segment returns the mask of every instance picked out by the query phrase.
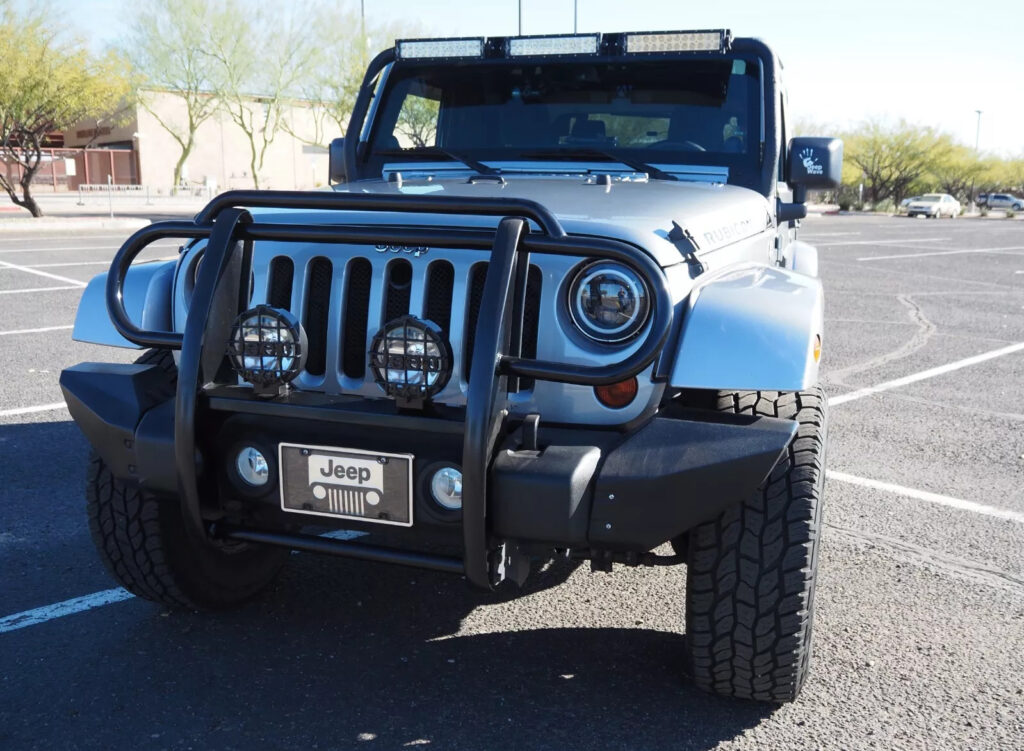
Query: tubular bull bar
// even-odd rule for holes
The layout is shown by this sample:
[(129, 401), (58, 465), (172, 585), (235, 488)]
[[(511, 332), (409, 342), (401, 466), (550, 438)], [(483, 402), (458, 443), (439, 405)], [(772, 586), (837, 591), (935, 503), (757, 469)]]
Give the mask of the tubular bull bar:
[[(672, 323), (672, 304), (664, 275), (658, 265), (640, 249), (617, 240), (568, 237), (555, 216), (545, 207), (529, 200), (274, 191), (231, 191), (218, 196), (191, 221), (158, 222), (133, 234), (115, 255), (107, 280), (106, 301), (113, 324), (124, 338), (141, 346), (180, 350), (174, 421), (174, 457), (184, 518), (189, 531), (202, 540), (210, 534), (210, 524), (203, 518), (196, 466), (196, 424), (203, 385), (213, 382), (223, 363), (231, 325), (248, 304), (253, 241), (426, 245), (491, 252), (482, 293), (494, 312), (478, 320), (465, 413), (463, 452), (463, 560), (293, 534), (231, 528), (220, 531), (230, 537), (394, 563), (461, 572), (476, 586), (492, 587), (493, 575), (487, 526), (488, 472), (506, 415), (508, 376), (595, 386), (611, 384), (636, 375), (655, 360), (664, 345)], [(611, 259), (628, 265), (644, 278), (651, 292), (652, 314), (646, 333), (636, 350), (621, 362), (603, 366), (584, 366), (520, 357), (520, 340), (530, 253)], [(183, 333), (142, 330), (128, 316), (123, 302), (124, 279), (133, 260), (151, 243), (164, 238), (207, 239)], [(415, 213), (501, 217), (495, 229), (373, 227), (338, 224), (294, 225), (255, 221), (247, 209), (258, 208)], [(531, 234), (529, 220), (541, 229)]]

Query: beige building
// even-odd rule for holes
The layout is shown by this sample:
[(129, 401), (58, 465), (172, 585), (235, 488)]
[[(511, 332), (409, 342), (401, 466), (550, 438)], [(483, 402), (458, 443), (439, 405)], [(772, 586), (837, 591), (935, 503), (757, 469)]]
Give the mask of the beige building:
[[(144, 91), (145, 106), (134, 104), (116, 127), (104, 122), (84, 121), (64, 133), (64, 148), (96, 148), (128, 153), (117, 159), (112, 178), (115, 183), (146, 185), (156, 194), (166, 194), (172, 190), (174, 167), (181, 153), (180, 147), (166, 127), (185, 135), (186, 112), (182, 98), (171, 91)], [(325, 137), (315, 109), (304, 101), (291, 101), (284, 108), (283, 127), (277, 131), (267, 149), (259, 175), (261, 189), (308, 189), (326, 185), (328, 181), (328, 158), (326, 149), (315, 144), (319, 139), (343, 135), (327, 133)], [(193, 149), (183, 168), (182, 180), (193, 193), (254, 187), (249, 139), (226, 111), (219, 110), (198, 128)], [(105, 184), (109, 171), (104, 160), (98, 170), (100, 174), (77, 175), (78, 183)], [(258, 123), (264, 119), (264, 104), (253, 98), (247, 113)], [(261, 135), (256, 133), (257, 148), (261, 147)]]

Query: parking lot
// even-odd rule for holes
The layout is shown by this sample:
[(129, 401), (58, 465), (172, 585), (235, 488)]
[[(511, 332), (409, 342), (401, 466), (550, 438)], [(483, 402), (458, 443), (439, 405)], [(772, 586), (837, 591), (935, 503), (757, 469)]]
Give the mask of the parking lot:
[[(83, 284), (106, 264), (127, 232), (0, 233), (0, 694), (0, 748), (176, 748), (699, 749), (866, 748), (1021, 749), (1024, 740), (1024, 222), (992, 219), (926, 220), (878, 216), (821, 216), (807, 220), (802, 238), (819, 245), (827, 303), (823, 364), (831, 411), (829, 471), (812, 675), (799, 701), (781, 708), (717, 699), (698, 693), (681, 673), (684, 568), (628, 569), (592, 575), (587, 567), (557, 565), (529, 581), (522, 595), (477, 593), (451, 575), (296, 554), (276, 586), (241, 610), (218, 614), (172, 613), (115, 589), (94, 552), (83, 513), (86, 443), (64, 410), (57, 380), (61, 368), (87, 359), (130, 361), (136, 353), (73, 343), (69, 336)], [(150, 257), (173, 257), (176, 245), (164, 241)]]

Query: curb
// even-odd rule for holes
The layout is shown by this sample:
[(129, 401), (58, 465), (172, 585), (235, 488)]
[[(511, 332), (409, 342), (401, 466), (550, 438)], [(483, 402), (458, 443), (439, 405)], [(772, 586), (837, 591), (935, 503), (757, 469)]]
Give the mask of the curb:
[(0, 216), (0, 233), (28, 233), (67, 230), (136, 230), (152, 224), (151, 219), (141, 218), (79, 218), (75, 217), (7, 218)]

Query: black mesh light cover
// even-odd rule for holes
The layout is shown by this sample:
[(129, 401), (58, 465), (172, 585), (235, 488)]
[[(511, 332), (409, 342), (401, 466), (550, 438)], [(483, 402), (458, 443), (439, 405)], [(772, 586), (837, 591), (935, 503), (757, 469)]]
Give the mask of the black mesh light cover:
[(278, 387), (287, 383), (296, 377), (304, 366), (308, 350), (307, 337), (297, 318), (288, 311), (265, 305), (260, 305), (241, 314), (236, 320), (228, 346), (228, 355), (235, 370), (244, 380), (252, 384), (259, 390)]
[(452, 352), (451, 347), (440, 327), (430, 321), (424, 321), (412, 316), (403, 316), (386, 323), (374, 337), (369, 351), (371, 366), (376, 382), (388, 396), (397, 399), (402, 406), (417, 406), (441, 391), (450, 379), (452, 368)]

